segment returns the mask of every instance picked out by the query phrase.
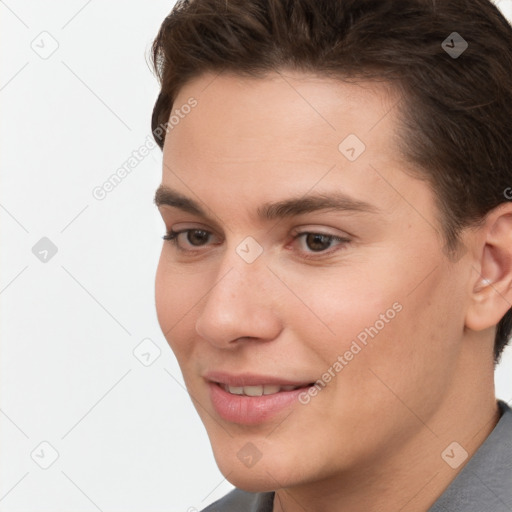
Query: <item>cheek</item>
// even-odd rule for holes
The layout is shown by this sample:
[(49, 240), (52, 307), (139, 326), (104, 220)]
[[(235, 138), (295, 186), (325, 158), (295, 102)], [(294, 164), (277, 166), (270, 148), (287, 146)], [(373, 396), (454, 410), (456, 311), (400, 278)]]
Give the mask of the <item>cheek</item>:
[[(317, 371), (323, 373), (329, 370), (342, 380), (362, 398), (390, 393), (378, 377), (406, 395), (412, 390), (411, 382), (418, 382), (418, 388), (427, 383), (435, 387), (443, 386), (449, 374), (449, 366), (455, 352), (453, 341), (441, 339), (440, 332), (449, 333), (454, 340), (457, 334), (453, 320), (453, 290), (447, 289), (450, 277), (440, 265), (438, 271), (428, 275), (436, 265), (406, 266), (407, 260), (394, 257), (385, 265), (375, 265), (371, 268), (365, 267), (364, 274), (354, 266), (335, 273), (311, 271), (307, 278), (282, 270), (288, 286), (294, 293), (286, 310), (287, 324), (292, 326), (301, 342), (308, 346), (308, 351)], [(340, 363), (338, 356), (345, 360)], [(429, 277), (421, 282), (424, 276)]]
[(166, 261), (165, 249), (163, 249), (160, 258), (155, 277), (155, 301), (157, 317), (162, 332), (177, 357), (181, 356), (182, 348), (188, 346), (187, 339), (191, 331), (191, 321), (195, 306), (202, 294), (201, 282), (204, 282), (199, 275), (191, 275), (177, 270), (173, 265)]
[[(401, 290), (387, 296), (389, 300), (396, 299), (403, 308), (373, 337), (369, 336), (367, 344), (353, 360), (344, 375), (352, 385), (348, 385), (357, 396), (357, 400), (370, 400), (379, 407), (399, 415), (405, 403), (423, 418), (428, 418), (436, 408), (449, 385), (458, 350), (458, 336), (460, 336), (460, 327), (453, 319), (457, 309), (446, 283), (450, 276), (442, 274), (442, 268), (437, 273), (433, 274), (411, 293), (412, 284), (406, 280), (402, 281)], [(376, 318), (367, 318), (377, 329), (384, 324), (375, 322)], [(374, 315), (383, 311), (373, 310)]]
[[(391, 285), (373, 280), (366, 272), (366, 277), (358, 275), (357, 269), (352, 268), (328, 270), (323, 268), (310, 271), (308, 275), (283, 271), (288, 288), (295, 293), (288, 295), (288, 303), (283, 311), (286, 323), (293, 327), (302, 343), (306, 343), (325, 363), (333, 364), (338, 355), (342, 355), (350, 348), (355, 340), (362, 348), (369, 345), (371, 340), (383, 337), (402, 313), (402, 308), (397, 283)], [(355, 345), (354, 352), (359, 349)]]

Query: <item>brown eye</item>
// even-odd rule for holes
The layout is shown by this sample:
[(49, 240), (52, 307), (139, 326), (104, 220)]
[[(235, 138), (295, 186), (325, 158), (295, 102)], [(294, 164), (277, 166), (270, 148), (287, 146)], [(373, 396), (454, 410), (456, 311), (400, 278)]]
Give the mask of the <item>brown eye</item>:
[(207, 231), (194, 229), (195, 230), (187, 230), (187, 240), (190, 244), (195, 246), (199, 246), (208, 241), (209, 237), (209, 233)]
[(161, 238), (173, 245), (176, 249), (182, 253), (199, 253), (190, 247), (200, 247), (209, 245), (210, 239), (214, 235), (209, 231), (201, 229), (186, 229), (178, 231), (175, 231), (171, 229)]
[(350, 239), (330, 234), (315, 232), (304, 232), (300, 233), (297, 233), (294, 239), (299, 240), (300, 256), (305, 259), (319, 259), (323, 257), (328, 257), (345, 248), (351, 241)]
[(305, 239), (307, 247), (313, 251), (322, 251), (328, 249), (330, 246), (330, 244), (335, 237), (334, 236), (317, 233), (307, 233)]

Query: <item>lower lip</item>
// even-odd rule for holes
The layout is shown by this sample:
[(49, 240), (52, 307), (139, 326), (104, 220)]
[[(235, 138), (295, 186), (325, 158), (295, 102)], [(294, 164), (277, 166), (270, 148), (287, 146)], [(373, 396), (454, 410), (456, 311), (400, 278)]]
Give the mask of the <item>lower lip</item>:
[(279, 412), (297, 402), (299, 395), (307, 390), (309, 386), (304, 387), (288, 391), (283, 391), (273, 394), (253, 397), (249, 396), (232, 394), (226, 391), (217, 383), (209, 382), (210, 394), (211, 400), (216, 411), (224, 420), (235, 423), (245, 425), (252, 425), (262, 423), (270, 419)]

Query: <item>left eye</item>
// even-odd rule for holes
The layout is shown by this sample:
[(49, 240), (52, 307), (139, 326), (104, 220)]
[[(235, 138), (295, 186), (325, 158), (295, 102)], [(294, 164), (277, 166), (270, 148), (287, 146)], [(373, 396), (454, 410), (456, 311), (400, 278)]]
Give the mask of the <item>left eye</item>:
[[(333, 242), (338, 242), (339, 246), (350, 242), (349, 239), (333, 235), (323, 233), (307, 232), (297, 233), (293, 238), (293, 242), (298, 239), (302, 241), (302, 246), (301, 251), (306, 259), (316, 256), (309, 256), (307, 255), (313, 253), (328, 254), (335, 251), (327, 251), (333, 244)], [(164, 240), (169, 241), (180, 251), (192, 253), (197, 251), (181, 247), (179, 241), (180, 235), (185, 235), (186, 243), (187, 247), (202, 247), (207, 245), (213, 234), (207, 230), (199, 229), (186, 229), (179, 231), (169, 230), (166, 235), (162, 237)]]
[(320, 233), (301, 233), (295, 238), (303, 238), (306, 246), (314, 252), (319, 252), (328, 249), (333, 241), (337, 241), (342, 242), (347, 240), (337, 236), (324, 234)]

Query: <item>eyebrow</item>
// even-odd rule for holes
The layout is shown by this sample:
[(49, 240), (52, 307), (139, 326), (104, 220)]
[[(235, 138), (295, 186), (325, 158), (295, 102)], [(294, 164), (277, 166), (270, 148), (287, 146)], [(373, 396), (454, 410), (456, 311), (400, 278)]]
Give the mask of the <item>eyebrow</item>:
[[(376, 213), (381, 212), (375, 205), (353, 198), (340, 191), (329, 193), (317, 193), (264, 204), (257, 209), (257, 217), (263, 220), (274, 220), (322, 210), (330, 210), (347, 212)], [(166, 205), (177, 208), (189, 213), (207, 218), (208, 216), (199, 203), (164, 185), (160, 185), (156, 191), (154, 199), (156, 206)]]

